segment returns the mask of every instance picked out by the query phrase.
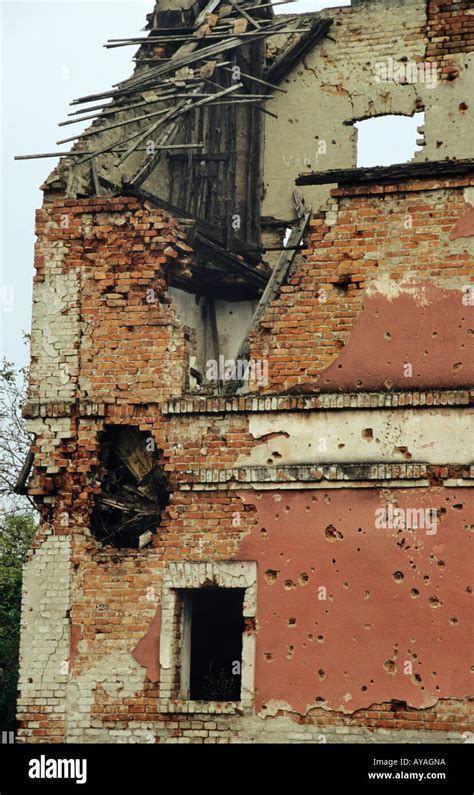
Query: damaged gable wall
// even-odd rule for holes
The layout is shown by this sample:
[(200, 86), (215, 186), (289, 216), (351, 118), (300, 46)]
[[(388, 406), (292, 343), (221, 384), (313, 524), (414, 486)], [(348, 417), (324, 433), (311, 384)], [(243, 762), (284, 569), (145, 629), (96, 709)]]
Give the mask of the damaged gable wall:
[[(288, 93), (274, 95), (271, 107), (279, 119), (266, 118), (265, 134), (263, 215), (283, 219), (292, 219), (291, 196), (288, 186), (300, 172), (356, 166), (357, 132), (353, 122), (387, 114), (401, 114), (411, 116), (418, 111), (425, 111), (424, 146), (416, 155), (417, 160), (474, 157), (474, 143), (468, 131), (474, 126), (474, 109), (470, 99), (474, 61), (472, 51), (473, 15), (468, 3), (441, 4), (419, 0), (366, 0), (347, 7), (326, 10), (320, 14), (333, 19), (330, 34), (302, 58), (283, 79), (281, 85)], [(419, 62), (427, 66), (426, 73), (419, 71), (414, 81), (404, 85), (389, 78), (398, 64)], [(329, 195), (326, 187), (305, 187), (305, 198), (314, 207), (321, 207)]]
[[(66, 195), (56, 173), (46, 185), (44, 207), (38, 211), (30, 393), (24, 414), (35, 437), (35, 460), (29, 486), (43, 519), (24, 573), (18, 736), (25, 742), (462, 742), (463, 732), (472, 730), (469, 606), (472, 598), (468, 546), (473, 527), (473, 467), (469, 444), (473, 413), (473, 304), (471, 300), (474, 172), (467, 123), (467, 61), (472, 50), (472, 18), (463, 5), (376, 0), (330, 11), (333, 38), (319, 39), (287, 74), (269, 106), (280, 118), (265, 117), (263, 234), (276, 243), (294, 214), (292, 193), (298, 172), (355, 165), (353, 119), (388, 111), (411, 113), (421, 100), (427, 111), (425, 159), (466, 159), (462, 172), (418, 177), (409, 166), (402, 176), (376, 176), (365, 182), (353, 174), (325, 184), (320, 173), (303, 191), (314, 212), (294, 261), (279, 261), (290, 269), (274, 299), (265, 306), (249, 340), (252, 359), (265, 365), (265, 381), (227, 385), (201, 382), (207, 358), (236, 356), (279, 252), (246, 259), (203, 245), (191, 218), (173, 213), (143, 196), (89, 196), (80, 167), (74, 177), (76, 198)], [(185, 700), (180, 685), (186, 643), (184, 608), (173, 591), (215, 585), (245, 589), (241, 702)], [(113, 491), (104, 475), (103, 441), (121, 430), (144, 443), (166, 477), (168, 499), (142, 547), (138, 535), (128, 546), (96, 535), (92, 517)], [(394, 54), (394, 40), (408, 58), (447, 58), (438, 86), (430, 95), (424, 86), (376, 86), (370, 79), (372, 61)], [(328, 143), (327, 155), (309, 163), (304, 153), (313, 151), (317, 136)], [(437, 148), (434, 134), (441, 108), (447, 119)], [(189, 6), (168, 4), (162, 11), (188, 14)], [(273, 63), (286, 42), (274, 38)], [(109, 156), (99, 162), (111, 178)]]

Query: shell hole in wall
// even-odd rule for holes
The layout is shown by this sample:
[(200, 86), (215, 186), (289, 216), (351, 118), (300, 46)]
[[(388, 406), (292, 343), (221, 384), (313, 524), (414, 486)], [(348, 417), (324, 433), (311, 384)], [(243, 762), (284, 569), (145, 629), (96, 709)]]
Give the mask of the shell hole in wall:
[(357, 121), (354, 125), (357, 131), (357, 167), (389, 166), (395, 164), (409, 162), (421, 148), (418, 142), (422, 140), (422, 135), (424, 124), (424, 112), (419, 112), (409, 116), (390, 114)]

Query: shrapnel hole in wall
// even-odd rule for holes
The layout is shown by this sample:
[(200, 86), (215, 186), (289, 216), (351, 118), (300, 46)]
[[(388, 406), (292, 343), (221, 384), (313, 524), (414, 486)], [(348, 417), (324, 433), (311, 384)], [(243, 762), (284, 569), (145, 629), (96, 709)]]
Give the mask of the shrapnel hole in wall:
[(424, 136), (424, 112), (419, 112), (410, 117), (398, 114), (390, 114), (357, 121), (355, 125), (357, 132), (357, 167), (366, 167), (387, 166), (411, 161), (417, 152), (421, 151), (421, 147), (425, 145)]
[(104, 544), (118, 548), (122, 547), (137, 548), (144, 545), (159, 524), (162, 512), (169, 500), (169, 492), (167, 480), (163, 467), (160, 463), (160, 455), (151, 436), (132, 426), (109, 426), (101, 436), (98, 479), (101, 485), (100, 493), (96, 497), (91, 519), (91, 527), (93, 535)]

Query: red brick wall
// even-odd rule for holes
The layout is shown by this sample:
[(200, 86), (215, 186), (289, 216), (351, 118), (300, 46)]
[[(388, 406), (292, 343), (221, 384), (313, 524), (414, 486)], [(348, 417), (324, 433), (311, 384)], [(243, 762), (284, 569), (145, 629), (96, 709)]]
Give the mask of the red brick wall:
[[(337, 224), (329, 227), (324, 212), (313, 219), (303, 255), (299, 257), (277, 299), (268, 307), (253, 338), (252, 356), (269, 360), (269, 392), (298, 388), (302, 392), (317, 389), (333, 391), (396, 387), (403, 389), (470, 384), (473, 380), (473, 342), (468, 311), (462, 302), (462, 289), (469, 281), (473, 269), (472, 236), (450, 240), (450, 234), (461, 218), (469, 214), (471, 206), (463, 199), (463, 187), (469, 185), (468, 179), (453, 183), (424, 182), (395, 186), (333, 191), (338, 207)], [(406, 361), (413, 365), (413, 377), (407, 378), (403, 372)]]
[[(37, 283), (46, 279), (52, 264), (62, 273), (74, 272), (78, 287), (72, 311), (78, 311), (81, 336), (71, 340), (78, 350), (78, 373), (71, 371), (73, 398), (56, 400), (40, 409), (34, 403), (42, 392), (43, 360), (32, 363), (31, 403), (25, 412), (38, 423), (32, 490), (42, 507), (44, 527), (36, 542), (38, 552), (52, 525), (56, 536), (72, 538), (69, 685), (92, 680), (89, 730), (123, 730), (146, 724), (152, 739), (237, 739), (241, 730), (240, 717), (159, 714), (157, 707), (158, 683), (146, 680), (145, 668), (138, 669), (138, 688), (132, 694), (114, 690), (115, 672), (107, 658), (120, 652), (130, 663), (133, 650), (149, 632), (156, 664), (159, 618), (157, 607), (164, 567), (168, 561), (259, 560), (259, 593), (269, 595), (258, 608), (256, 704), (282, 699), (290, 705), (293, 725), (326, 730), (389, 728), (462, 732), (468, 728), (468, 705), (463, 701), (467, 663), (461, 649), (466, 593), (464, 579), (450, 580), (450, 571), (462, 572), (468, 559), (461, 543), (447, 546), (445, 537), (425, 540), (413, 556), (416, 570), (407, 562), (404, 586), (394, 585), (390, 563), (405, 555), (392, 538), (374, 539), (370, 516), (359, 506), (382, 504), (387, 497), (381, 488), (366, 490), (360, 499), (349, 489), (286, 491), (178, 491), (178, 482), (192, 481), (191, 471), (205, 467), (230, 468), (258, 442), (249, 431), (248, 412), (176, 417), (161, 412), (161, 403), (184, 390), (189, 341), (165, 294), (166, 273), (183, 247), (183, 229), (160, 211), (146, 209), (133, 200), (83, 200), (71, 203), (60, 199), (39, 213)], [(287, 284), (265, 314), (253, 340), (253, 356), (269, 357), (270, 390), (353, 389), (407, 387), (399, 368), (412, 356), (415, 376), (410, 389), (441, 383), (456, 389), (472, 376), (462, 292), (473, 266), (467, 252), (469, 237), (450, 238), (453, 230), (469, 210), (462, 193), (467, 181), (440, 185), (403, 185), (401, 192), (335, 191), (340, 213), (335, 227), (324, 214), (313, 219), (304, 254), (298, 258)], [(100, 484), (94, 479), (103, 424), (132, 424), (153, 435), (170, 478), (171, 498), (151, 546), (139, 551), (104, 548), (89, 534), (89, 516)], [(322, 644), (316, 640), (319, 630), (301, 629), (305, 621), (318, 622), (313, 582), (288, 589), (267, 583), (264, 572), (289, 567), (288, 579), (297, 580), (305, 565), (311, 578), (322, 574), (336, 592), (337, 631)], [(395, 678), (383, 671), (384, 658), (399, 644), (399, 659), (412, 652), (410, 637), (398, 633), (396, 609), (409, 612), (418, 631), (425, 691), (398, 670)], [(30, 739), (62, 740), (66, 729), (40, 694), (20, 707), (21, 735)], [(377, 601), (375, 625), (385, 645), (375, 663), (364, 633), (365, 591), (375, 587), (381, 570), (389, 576)], [(449, 529), (463, 538), (469, 528), (464, 495), (454, 497), (464, 508), (453, 510), (454, 494), (439, 487), (436, 498), (449, 500)], [(324, 531), (328, 523), (349, 525), (350, 544), (356, 545), (361, 527), (360, 553), (326, 541)], [(433, 595), (426, 584), (422, 599), (414, 600), (409, 591), (427, 572), (444, 599), (443, 609), (431, 610), (426, 600)], [(412, 332), (426, 315), (428, 362), (413, 356), (423, 338)], [(69, 730), (82, 731), (73, 696), (67, 704)], [(439, 507), (429, 488), (411, 489), (410, 497)], [(373, 348), (369, 367), (357, 357), (369, 334)], [(347, 680), (356, 711), (346, 716), (352, 705), (337, 688)], [(394, 339), (396, 356), (377, 355), (378, 348)], [(305, 506), (307, 497), (320, 508), (312, 517), (314, 536)], [(293, 606), (302, 614), (296, 629), (287, 624)], [(382, 592), (390, 588), (398, 599), (387, 607)], [(439, 559), (449, 562), (448, 578), (436, 568)], [(328, 675), (319, 678), (323, 645)], [(146, 303), (146, 290), (155, 289), (156, 304)], [(436, 667), (432, 656), (436, 648), (445, 650)], [(356, 579), (357, 597), (345, 602)], [(371, 376), (359, 385), (361, 367)], [(454, 672), (451, 652), (455, 652), (460, 668)], [(357, 625), (359, 636), (355, 643), (350, 632)], [(440, 630), (440, 646), (430, 633)], [(457, 346), (456, 360), (451, 363), (452, 345)], [(403, 225), (408, 211), (412, 226)], [(363, 562), (354, 567), (354, 554)]]
[(440, 79), (451, 80), (458, 76), (460, 68), (458, 60), (453, 56), (474, 51), (474, 19), (472, 2), (468, 0), (428, 0), (428, 22), (427, 31), (428, 37), (427, 52), (427, 59), (438, 63)]

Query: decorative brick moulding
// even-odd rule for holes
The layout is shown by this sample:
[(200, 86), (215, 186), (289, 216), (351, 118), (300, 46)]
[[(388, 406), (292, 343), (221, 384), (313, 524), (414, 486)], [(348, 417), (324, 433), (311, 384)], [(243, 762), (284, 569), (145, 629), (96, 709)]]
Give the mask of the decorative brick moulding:
[(468, 405), (474, 404), (474, 390), (453, 390), (445, 391), (435, 391), (379, 392), (369, 393), (329, 394), (297, 396), (280, 395), (261, 397), (198, 397), (184, 396), (164, 403), (161, 408), (163, 414), (193, 414), (244, 412), (290, 411), (298, 410), (307, 411), (320, 409), (325, 410), (372, 408), (394, 408), (411, 406), (430, 407), (435, 406)]
[(474, 466), (434, 466), (415, 462), (408, 464), (356, 464), (317, 466), (245, 467), (230, 469), (208, 469), (182, 472), (184, 476), (190, 480), (179, 484), (182, 490), (209, 488), (237, 488), (243, 483), (258, 484), (261, 488), (265, 483), (278, 484), (290, 488), (295, 484), (313, 483), (313, 487), (320, 482), (326, 487), (333, 481), (358, 482), (371, 481), (366, 485), (374, 487), (373, 481), (403, 481), (406, 487), (405, 481), (425, 481), (416, 485), (429, 485), (430, 480), (443, 480), (444, 485), (472, 486), (471, 481), (474, 477)]

